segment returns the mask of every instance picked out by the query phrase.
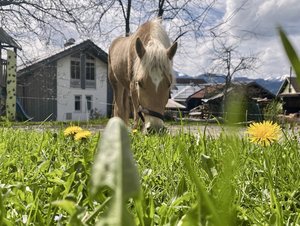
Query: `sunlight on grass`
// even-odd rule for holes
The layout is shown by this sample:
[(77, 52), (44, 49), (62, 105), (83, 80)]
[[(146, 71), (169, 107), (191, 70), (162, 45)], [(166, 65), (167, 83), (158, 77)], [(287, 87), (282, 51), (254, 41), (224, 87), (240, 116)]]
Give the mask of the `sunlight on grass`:
[[(212, 136), (201, 131), (185, 132), (181, 130), (174, 134), (161, 134), (145, 135), (138, 131), (130, 131), (119, 123), (109, 125), (104, 134), (92, 133), (85, 142), (78, 142), (65, 136), (64, 127), (55, 132), (46, 130), (42, 132), (19, 130), (4, 127), (0, 129), (0, 210), (0, 225), (93, 225), (109, 222), (119, 214), (130, 214), (132, 221), (128, 225), (243, 225), (296, 225), (300, 223), (300, 189), (299, 174), (300, 162), (295, 160), (300, 158), (299, 147), (299, 133), (282, 130), (282, 136), (279, 143), (276, 138), (269, 146), (252, 143), (248, 136), (234, 133), (229, 134), (220, 128), (220, 134)], [(263, 128), (275, 132), (274, 123)], [(138, 194), (129, 188), (139, 186)], [(119, 221), (113, 225), (123, 225)]]

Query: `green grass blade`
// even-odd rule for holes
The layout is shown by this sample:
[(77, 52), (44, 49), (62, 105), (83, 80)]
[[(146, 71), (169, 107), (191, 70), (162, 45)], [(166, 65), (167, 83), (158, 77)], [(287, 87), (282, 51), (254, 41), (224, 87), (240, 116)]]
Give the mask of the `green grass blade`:
[(72, 201), (68, 200), (56, 200), (58, 201), (53, 201), (52, 204), (53, 205), (61, 208), (67, 212), (71, 215), (75, 213), (76, 211), (76, 203)]
[(199, 225), (200, 219), (199, 213), (200, 211), (199, 205), (196, 205), (190, 209), (181, 219), (177, 225), (178, 226), (184, 226)]
[(201, 197), (200, 202), (203, 202), (204, 206), (205, 206), (212, 216), (212, 220), (214, 223), (214, 225), (218, 225), (221, 226), (222, 224), (222, 222), (220, 220), (218, 215), (216, 205), (215, 207), (214, 202), (207, 191), (206, 191), (205, 187), (200, 178), (196, 173), (191, 166), (192, 165), (190, 160), (186, 154), (185, 152), (181, 152), (182, 154), (183, 160), (188, 173), (191, 179), (194, 183), (197, 189), (199, 197)]
[(280, 37), (286, 53), (289, 59), (296, 74), (298, 82), (300, 82), (300, 61), (298, 56), (294, 48), (286, 35), (284, 31), (280, 26), (278, 29), (278, 30)]

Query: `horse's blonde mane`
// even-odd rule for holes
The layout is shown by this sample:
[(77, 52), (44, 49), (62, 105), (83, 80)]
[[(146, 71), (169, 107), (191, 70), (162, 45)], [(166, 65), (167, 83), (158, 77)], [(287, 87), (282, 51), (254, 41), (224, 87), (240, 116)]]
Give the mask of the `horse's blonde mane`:
[(159, 18), (153, 19), (155, 20), (150, 21), (151, 27), (151, 33), (150, 35), (151, 39), (159, 40), (163, 45), (166, 48), (170, 47), (170, 41), (168, 36), (163, 26), (162, 25), (162, 20)]
[(150, 38), (145, 47), (146, 53), (141, 60), (138, 56), (134, 63), (135, 79), (138, 80), (140, 76), (146, 76), (150, 75), (146, 72), (152, 71), (150, 70), (155, 67), (161, 70), (164, 74), (168, 76), (170, 83), (173, 83), (173, 79), (172, 61), (170, 61), (167, 55), (167, 50), (170, 46), (170, 41), (166, 32), (162, 26), (160, 19), (156, 19), (151, 21), (151, 27)]

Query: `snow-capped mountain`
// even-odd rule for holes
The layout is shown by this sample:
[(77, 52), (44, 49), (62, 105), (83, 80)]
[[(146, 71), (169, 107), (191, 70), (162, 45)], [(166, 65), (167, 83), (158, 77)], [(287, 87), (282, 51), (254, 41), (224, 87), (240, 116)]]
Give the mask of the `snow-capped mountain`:
[[(259, 78), (255, 79), (244, 77), (235, 77), (232, 82), (242, 82), (246, 83), (254, 81), (274, 94), (276, 94), (281, 85), (283, 81), (283, 79), (282, 78), (266, 79)], [(198, 80), (202, 80), (208, 83), (225, 83), (226, 77), (225, 75), (217, 74), (202, 74), (195, 76), (191, 76), (176, 72), (178, 73), (175, 73), (177, 78), (186, 78)]]

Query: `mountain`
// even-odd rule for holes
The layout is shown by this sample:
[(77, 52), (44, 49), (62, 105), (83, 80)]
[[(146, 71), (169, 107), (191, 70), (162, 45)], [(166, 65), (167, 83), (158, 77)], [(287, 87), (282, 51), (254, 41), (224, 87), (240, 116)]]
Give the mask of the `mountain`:
[[(245, 77), (235, 77), (232, 82), (241, 82), (246, 83), (253, 82), (253, 81), (257, 83), (274, 94), (276, 94), (280, 87), (283, 81), (282, 79), (263, 79), (261, 78), (253, 79)], [(197, 80), (203, 80), (208, 83), (225, 83), (226, 77), (225, 75), (217, 74), (202, 74), (195, 76), (190, 76), (185, 74), (179, 73), (175, 73), (177, 78), (181, 78)]]
[(226, 77), (224, 75), (218, 74), (212, 74), (208, 73), (206, 74), (201, 74), (197, 76), (194, 77), (197, 79), (202, 79), (206, 81), (208, 83), (225, 83)]

